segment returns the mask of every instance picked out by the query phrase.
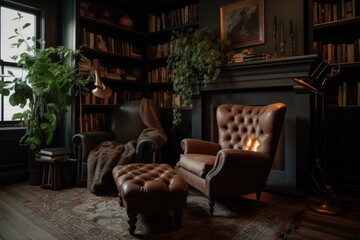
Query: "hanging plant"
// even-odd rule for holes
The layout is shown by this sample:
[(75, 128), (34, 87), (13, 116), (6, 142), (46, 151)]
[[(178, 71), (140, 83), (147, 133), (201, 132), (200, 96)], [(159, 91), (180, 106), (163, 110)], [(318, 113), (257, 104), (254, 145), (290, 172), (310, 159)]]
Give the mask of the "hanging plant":
[(226, 63), (231, 55), (231, 51), (227, 53), (223, 50), (224, 46), (229, 44), (229, 42), (221, 39), (213, 33), (213, 31), (209, 27), (205, 27), (195, 30), (191, 28), (174, 31), (171, 40), (171, 52), (168, 58), (167, 62), (173, 78), (173, 89), (181, 98), (181, 106), (175, 106), (173, 112), (173, 123), (176, 127), (181, 121), (181, 108), (187, 107), (191, 107), (192, 85), (201, 82), (206, 85), (215, 81), (218, 77), (221, 71), (221, 67)]

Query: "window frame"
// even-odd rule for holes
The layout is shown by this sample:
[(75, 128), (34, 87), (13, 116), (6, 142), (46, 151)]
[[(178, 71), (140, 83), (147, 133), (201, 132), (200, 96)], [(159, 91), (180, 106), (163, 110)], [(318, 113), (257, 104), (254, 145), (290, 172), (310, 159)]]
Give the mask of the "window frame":
[[(4, 7), (34, 15), (35, 17), (35, 37), (38, 39), (44, 39), (44, 13), (41, 9), (35, 8), (31, 6), (13, 2), (12, 1), (0, 0), (0, 8)], [(1, 112), (0, 119), (0, 128), (7, 127), (21, 127), (18, 121), (7, 120), (3, 120), (4, 114), (3, 116), (4, 110), (4, 98), (1, 94), (0, 97), (1, 98), (0, 105)], [(12, 62), (5, 61), (1, 59), (0, 60), (0, 73), (4, 73), (4, 68), (7, 67), (18, 67), (16, 63)], [(2, 81), (5, 79), (2, 77), (0, 77), (0, 81)], [(40, 45), (37, 46), (40, 47)]]

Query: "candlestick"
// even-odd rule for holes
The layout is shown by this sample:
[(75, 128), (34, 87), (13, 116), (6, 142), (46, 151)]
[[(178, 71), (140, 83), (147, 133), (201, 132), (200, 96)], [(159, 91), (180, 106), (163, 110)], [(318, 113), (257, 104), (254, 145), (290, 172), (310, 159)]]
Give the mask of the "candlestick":
[(284, 33), (284, 21), (282, 21), (280, 33), (280, 45), (281, 57), (285, 57), (285, 48)]
[(294, 45), (293, 40), (294, 36), (293, 29), (293, 23), (291, 19), (290, 21), (290, 34), (289, 49), (289, 55), (292, 56), (294, 55)]
[(277, 44), (276, 42), (277, 38), (276, 34), (277, 36), (277, 19), (275, 15), (274, 17), (273, 32), (273, 46), (274, 52), (273, 57), (276, 58), (277, 56)]

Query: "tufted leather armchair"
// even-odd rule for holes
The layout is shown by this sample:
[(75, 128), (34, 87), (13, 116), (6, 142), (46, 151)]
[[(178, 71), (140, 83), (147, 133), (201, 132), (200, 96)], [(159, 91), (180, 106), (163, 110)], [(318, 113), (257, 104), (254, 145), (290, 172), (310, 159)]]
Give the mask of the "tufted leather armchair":
[(218, 106), (216, 113), (219, 139), (217, 143), (202, 140), (192, 139), (183, 139), (181, 146), (184, 152), (181, 156), (176, 166), (177, 171), (185, 180), (190, 185), (205, 194), (209, 198), (210, 214), (213, 215), (215, 198), (235, 196), (243, 194), (256, 193), (258, 202), (260, 200), (261, 192), (265, 185), (270, 172), (283, 126), (286, 109), (286, 105), (282, 103), (275, 103), (266, 106), (222, 105)]
[[(163, 147), (167, 139), (166, 136), (162, 135), (157, 132), (150, 132), (146, 136), (138, 137), (144, 132), (143, 130), (147, 128), (140, 114), (140, 110), (141, 100), (136, 100), (134, 101), (130, 101), (124, 102), (112, 108), (108, 116), (107, 125), (108, 130), (104, 131), (93, 131), (80, 133), (73, 136), (73, 140), (78, 158), (77, 181), (77, 186), (86, 186), (87, 176), (87, 161), (90, 151), (103, 141), (114, 140), (122, 144), (124, 144), (132, 140), (137, 140), (136, 149), (135, 162), (151, 162), (154, 155), (153, 154), (159, 151), (159, 149)], [(149, 112), (156, 110), (151, 102), (147, 102), (153, 106)], [(154, 117), (158, 118), (157, 111)], [(159, 128), (163, 128), (160, 125)]]

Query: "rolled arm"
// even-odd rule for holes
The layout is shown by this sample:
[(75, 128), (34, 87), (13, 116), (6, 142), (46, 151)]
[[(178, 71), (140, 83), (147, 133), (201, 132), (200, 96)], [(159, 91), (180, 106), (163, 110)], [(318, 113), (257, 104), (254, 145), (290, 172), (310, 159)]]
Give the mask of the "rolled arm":
[(137, 141), (136, 152), (136, 162), (149, 162), (151, 158), (153, 153), (159, 151), (165, 144), (167, 140), (167, 138), (165, 134), (161, 131), (157, 129), (153, 128), (148, 128), (143, 130)]
[[(244, 176), (248, 176), (249, 182), (241, 187), (237, 186), (237, 190), (241, 192), (241, 188), (243, 188), (245, 193), (250, 189), (261, 189), (266, 182), (272, 164), (271, 157), (267, 154), (258, 152), (230, 149), (223, 149), (218, 154), (214, 166), (206, 176), (206, 186), (209, 196), (212, 197), (223, 194), (226, 190), (224, 187), (224, 183), (232, 183), (236, 184), (244, 178)], [(234, 191), (233, 187), (230, 186), (228, 190), (230, 192)]]
[(73, 136), (72, 140), (74, 144), (75, 148), (75, 152), (77, 156), (78, 160), (78, 177), (77, 175), (78, 180), (83, 180), (85, 181), (87, 177), (87, 159), (90, 152), (93, 148), (103, 141), (109, 140), (113, 139), (112, 133), (108, 131), (95, 131), (91, 132), (87, 132), (76, 134)]
[(216, 156), (217, 154), (221, 149), (220, 145), (217, 143), (212, 142), (203, 140), (193, 139), (186, 138), (181, 141), (181, 146), (184, 152), (184, 154), (188, 154), (192, 153), (201, 154), (212, 155)]

